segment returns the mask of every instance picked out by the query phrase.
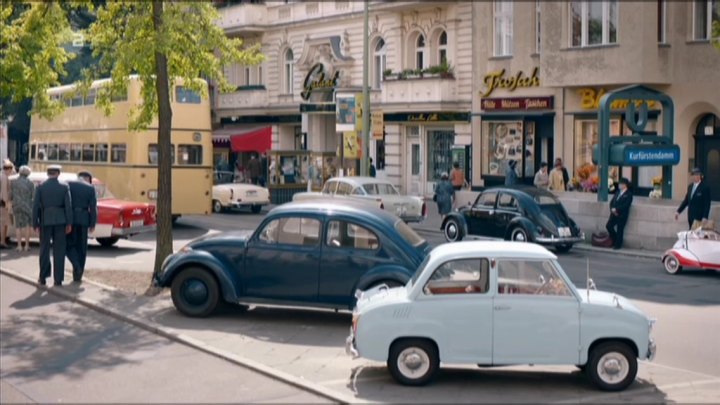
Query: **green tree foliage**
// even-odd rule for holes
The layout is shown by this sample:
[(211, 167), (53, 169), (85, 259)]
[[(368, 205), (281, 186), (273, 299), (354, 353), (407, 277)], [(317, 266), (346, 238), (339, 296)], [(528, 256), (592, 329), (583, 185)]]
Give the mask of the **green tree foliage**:
[(66, 2), (27, 2), (23, 4), (2, 1), (0, 11), (0, 54), (2, 58), (0, 96), (7, 96), (17, 103), (26, 98), (34, 98), (32, 113), (50, 119), (62, 111), (65, 104), (48, 98), (47, 89), (60, 84), (62, 79), (67, 76), (66, 65), (74, 56), (65, 45), (73, 39), (71, 17), (75, 12), (96, 11), (96, 18), (84, 34), (98, 63), (82, 69), (82, 80), (77, 82), (77, 91), (86, 93), (93, 79), (110, 76), (112, 80), (98, 92), (96, 105), (109, 115), (112, 111), (111, 97), (126, 94), (129, 75), (137, 75), (141, 81), (142, 104), (131, 109), (131, 129), (146, 129), (157, 117), (158, 127), (158, 190), (157, 213), (158, 229), (154, 273), (158, 272), (163, 261), (172, 251), (171, 194), (171, 152), (170, 129), (172, 118), (170, 89), (176, 81), (208, 98), (208, 90), (202, 78), (214, 80), (220, 90), (231, 90), (222, 69), (233, 62), (252, 66), (262, 60), (258, 45), (244, 49), (240, 40), (228, 38), (216, 24), (220, 16), (210, 2), (168, 2), (156, 1), (116, 1), (97, 4), (88, 1)]
[(720, 50), (720, 21), (715, 20), (717, 21), (713, 21), (712, 30), (712, 42), (716, 49)]

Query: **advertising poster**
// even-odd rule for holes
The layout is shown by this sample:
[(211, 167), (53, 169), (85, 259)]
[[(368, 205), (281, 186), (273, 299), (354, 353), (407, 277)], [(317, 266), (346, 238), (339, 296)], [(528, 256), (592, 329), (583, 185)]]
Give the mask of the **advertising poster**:
[(355, 121), (356, 115), (356, 100), (354, 94), (338, 94), (336, 97), (336, 132), (354, 131), (356, 123)]

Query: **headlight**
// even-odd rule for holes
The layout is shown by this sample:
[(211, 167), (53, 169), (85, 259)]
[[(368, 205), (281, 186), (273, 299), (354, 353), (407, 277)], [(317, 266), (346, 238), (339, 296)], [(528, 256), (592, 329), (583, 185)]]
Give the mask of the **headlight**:
[(187, 253), (193, 250), (189, 245), (185, 245), (178, 251), (182, 253)]
[(360, 316), (358, 313), (353, 313), (352, 322), (353, 334), (356, 334), (357, 332), (357, 327), (359, 322)]

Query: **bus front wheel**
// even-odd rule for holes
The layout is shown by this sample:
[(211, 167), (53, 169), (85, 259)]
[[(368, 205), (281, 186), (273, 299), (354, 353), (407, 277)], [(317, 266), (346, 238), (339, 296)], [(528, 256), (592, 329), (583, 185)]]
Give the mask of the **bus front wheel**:
[(109, 237), (105, 238), (97, 238), (97, 241), (101, 246), (106, 247), (110, 247), (114, 245), (118, 242), (119, 238), (115, 237)]

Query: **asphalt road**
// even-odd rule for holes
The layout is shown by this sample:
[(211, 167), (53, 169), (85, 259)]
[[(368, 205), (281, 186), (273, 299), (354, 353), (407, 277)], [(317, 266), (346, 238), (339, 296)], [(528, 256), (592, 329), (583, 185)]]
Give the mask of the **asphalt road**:
[(212, 356), (171, 341), (60, 298), (41, 289), (37, 289), (3, 275), (0, 279), (2, 290), (0, 301), (0, 355), (2, 362), (0, 373), (0, 403), (105, 402), (114, 403), (137, 402), (180, 402), (201, 403), (234, 402), (324, 403), (325, 399)]

